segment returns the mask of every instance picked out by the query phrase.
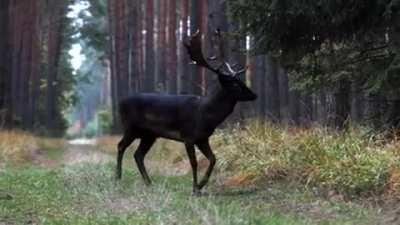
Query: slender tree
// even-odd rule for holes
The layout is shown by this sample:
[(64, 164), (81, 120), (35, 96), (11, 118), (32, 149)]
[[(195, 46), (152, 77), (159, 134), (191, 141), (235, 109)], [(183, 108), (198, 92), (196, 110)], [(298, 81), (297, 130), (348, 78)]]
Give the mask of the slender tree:
[(279, 73), (279, 66), (277, 60), (271, 57), (267, 57), (267, 72), (266, 77), (267, 75), (266, 95), (268, 96), (267, 103), (266, 108), (267, 106), (267, 116), (271, 121), (278, 122), (280, 121), (280, 112), (279, 79), (278, 80)]
[(158, 28), (158, 45), (157, 43), (158, 51), (158, 56), (157, 63), (158, 61), (157, 85), (157, 90), (162, 92), (166, 90), (166, 75), (165, 71), (166, 67), (166, 45), (166, 38), (167, 12), (167, 1), (160, 0), (159, 3), (159, 7)]
[[(203, 36), (204, 34), (204, 29), (202, 25), (204, 6), (204, 1), (191, 0), (190, 9), (190, 28), (191, 34), (195, 33), (198, 29), (199, 30)], [(203, 82), (204, 68), (201, 68), (193, 66), (191, 68), (191, 77), (190, 81), (191, 85), (191, 89), (192, 93), (200, 95), (203, 93), (203, 85), (202, 87)]]
[(155, 79), (155, 70), (154, 67), (155, 63), (154, 34), (154, 0), (147, 0), (146, 2), (145, 0), (146, 8), (146, 31), (145, 38), (146, 36), (145, 55), (145, 85), (144, 90), (148, 92), (154, 91)]
[[(179, 93), (189, 93), (190, 87), (190, 78), (188, 73), (189, 69), (189, 61), (187, 55), (186, 49), (185, 49), (183, 44), (181, 42), (178, 46), (179, 50), (179, 60), (178, 64), (179, 68), (179, 74), (178, 85)], [(179, 8), (180, 8), (180, 32), (181, 30), (180, 37), (181, 37), (180, 42), (185, 41), (185, 39), (188, 35), (188, 31), (189, 11), (189, 0), (181, 0)]]
[(7, 125), (6, 123), (10, 118), (10, 109), (9, 103), (11, 102), (9, 90), (10, 78), (9, 74), (9, 70), (10, 70), (8, 61), (9, 49), (8, 16), (8, 12), (10, 0), (5, 0), (0, 2), (0, 35), (0, 51), (3, 54), (0, 54), (0, 126)]
[(64, 2), (54, 1), (50, 1), (48, 4), (49, 12), (47, 45), (48, 53), (47, 57), (48, 63), (47, 78), (46, 107), (47, 129), (54, 129), (57, 111), (56, 101), (58, 80), (57, 74), (58, 74), (60, 54), (61, 54), (61, 49), (63, 38), (62, 34), (63, 24), (63, 18), (67, 10), (68, 5)]
[(176, 35), (177, 31), (176, 26), (177, 28), (177, 22), (176, 17), (177, 19), (176, 11), (177, 9), (176, 0), (172, 0), (168, 1), (168, 7), (167, 28), (168, 30), (167, 35), (168, 33), (167, 42), (167, 49), (168, 53), (167, 55), (168, 59), (167, 68), (167, 72), (168, 92), (176, 95), (177, 91), (177, 75), (178, 77), (177, 70), (177, 40)]

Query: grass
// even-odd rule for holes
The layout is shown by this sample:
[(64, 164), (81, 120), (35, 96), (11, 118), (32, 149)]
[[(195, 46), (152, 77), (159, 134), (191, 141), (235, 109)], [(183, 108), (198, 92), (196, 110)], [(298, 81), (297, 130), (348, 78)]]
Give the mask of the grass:
[(55, 159), (61, 155), (62, 151), (66, 144), (63, 139), (37, 137), (29, 133), (22, 131), (15, 130), (9, 131), (4, 131), (0, 130), (0, 168), (5, 167), (7, 164), (12, 166), (27, 165), (31, 164), (37, 154), (45, 154), (46, 156), (50, 156), (50, 159)]
[[(53, 170), (40, 168), (18, 169), (8, 169), (2, 172), (0, 178), (0, 187), (10, 197), (6, 199), (0, 197), (0, 223), (13, 224), (25, 224), (29, 223), (40, 224), (222, 224), (286, 224), (361, 224), (372, 224), (370, 212), (339, 203), (316, 202), (307, 191), (294, 189), (288, 190), (282, 186), (272, 188), (273, 191), (241, 188), (219, 190), (212, 186), (210, 192), (215, 194), (199, 198), (190, 196), (191, 186), (191, 180), (189, 176), (175, 177), (155, 177), (155, 185), (149, 188), (145, 187), (136, 173), (131, 170), (127, 170), (122, 181), (116, 184), (113, 178), (113, 164), (107, 164), (101, 165), (85, 164), (77, 166), (70, 166)], [(304, 216), (295, 213), (293, 209), (306, 210), (301, 208), (313, 207), (314, 212)]]
[(400, 142), (395, 139), (388, 140), (372, 134), (362, 128), (350, 129), (346, 132), (339, 132), (323, 128), (316, 127), (309, 129), (292, 128), (254, 122), (245, 127), (234, 127), (231, 132), (219, 132), (213, 140), (220, 163), (220, 169), (224, 171), (231, 171), (235, 173), (247, 174), (255, 182), (259, 180), (267, 180), (271, 181), (290, 180), (311, 188), (317, 188), (328, 191), (334, 191), (349, 197), (357, 197), (361, 195), (379, 195), (389, 191), (398, 197), (400, 182), (399, 176), (400, 168), (399, 160)]
[(1, 164), (10, 163), (16, 163), (14, 164), (22, 163), (28, 161), (31, 157), (32, 153), (37, 147), (37, 142), (35, 137), (28, 133), (19, 131), (0, 131), (0, 168)]
[[(217, 170), (230, 176), (229, 184), (241, 186), (255, 184), (267, 181), (273, 182), (290, 181), (309, 188), (317, 188), (326, 195), (332, 192), (351, 199), (363, 196), (384, 195), (400, 199), (400, 142), (395, 138), (387, 139), (380, 134), (372, 133), (364, 127), (351, 128), (344, 132), (340, 132), (326, 128), (317, 127), (309, 128), (297, 128), (281, 126), (255, 121), (251, 121), (244, 126), (235, 126), (222, 130), (218, 130), (211, 140), (211, 145), (217, 156), (218, 161)], [(171, 141), (159, 140), (150, 153), (151, 157), (170, 162), (169, 165), (186, 160), (186, 155), (182, 145)], [(115, 154), (115, 148), (120, 138), (119, 136), (100, 138), (98, 147), (106, 152)], [(138, 142), (130, 148), (135, 149)]]
[[(149, 154), (147, 162), (155, 185), (149, 188), (144, 186), (131, 157), (131, 152), (127, 153), (123, 179), (119, 183), (114, 180), (114, 163), (92, 163), (85, 161), (76, 164), (54, 163), (49, 167), (31, 162), (39, 149), (44, 160), (63, 161), (63, 149), (67, 147), (68, 154), (81, 150), (77, 157), (85, 156), (94, 147), (69, 147), (61, 140), (37, 138), (22, 132), (0, 132), (0, 224), (183, 224), (325, 224), (389, 224), (381, 220), (399, 213), (390, 209), (389, 213), (377, 207), (369, 207), (364, 197), (378, 196), (378, 200), (387, 199), (400, 199), (400, 167), (399, 163), (400, 143), (396, 138), (388, 139), (361, 128), (352, 128), (343, 133), (319, 127), (305, 129), (284, 127), (252, 121), (245, 126), (238, 126), (216, 132), (212, 139), (212, 146), (218, 158), (218, 166), (206, 191), (211, 194), (198, 198), (191, 196), (191, 185), (190, 166), (182, 167), (186, 175), (171, 175), (165, 171), (182, 166), (187, 160), (182, 144), (160, 139)], [(115, 156), (119, 136), (99, 138), (97, 148)], [(131, 148), (137, 147), (137, 142)]]

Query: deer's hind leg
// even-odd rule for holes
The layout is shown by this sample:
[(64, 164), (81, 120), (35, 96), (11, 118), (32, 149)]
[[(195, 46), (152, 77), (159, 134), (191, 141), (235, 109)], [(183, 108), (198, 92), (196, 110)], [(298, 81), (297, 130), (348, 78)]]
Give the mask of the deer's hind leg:
[(122, 173), (122, 166), (123, 156), (126, 150), (129, 146), (135, 139), (135, 137), (132, 133), (128, 132), (125, 132), (123, 137), (119, 143), (118, 144), (117, 162), (116, 173), (116, 177), (117, 179), (121, 179)]
[(144, 159), (146, 155), (154, 143), (156, 139), (155, 137), (151, 136), (141, 137), (141, 141), (138, 147), (138, 148), (134, 154), (134, 157), (140, 173), (146, 184), (149, 185), (151, 184), (151, 181), (147, 173), (144, 163)]

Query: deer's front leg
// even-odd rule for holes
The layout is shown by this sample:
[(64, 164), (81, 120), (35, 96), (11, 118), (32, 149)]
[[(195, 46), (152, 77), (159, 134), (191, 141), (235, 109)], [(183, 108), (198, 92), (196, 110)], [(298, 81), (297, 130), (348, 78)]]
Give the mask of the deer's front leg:
[(215, 156), (210, 148), (208, 140), (206, 140), (201, 142), (200, 142), (196, 145), (198, 146), (200, 150), (209, 161), (209, 165), (207, 170), (204, 176), (198, 185), (199, 189), (201, 189), (207, 184), (214, 167), (216, 162), (216, 160)]
[(118, 145), (117, 161), (116, 172), (116, 179), (121, 179), (122, 171), (122, 166), (123, 156), (127, 148), (135, 139), (133, 136), (128, 133), (126, 133), (121, 140)]
[(190, 143), (185, 143), (186, 150), (189, 158), (192, 169), (193, 177), (193, 194), (196, 195), (200, 194), (200, 190), (198, 186), (197, 179), (197, 162), (195, 152), (195, 148), (194, 144)]

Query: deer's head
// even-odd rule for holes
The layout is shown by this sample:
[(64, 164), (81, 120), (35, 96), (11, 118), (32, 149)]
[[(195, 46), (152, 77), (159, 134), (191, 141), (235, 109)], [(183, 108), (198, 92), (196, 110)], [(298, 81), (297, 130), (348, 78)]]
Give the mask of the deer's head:
[(216, 61), (216, 60), (220, 61), (218, 66), (214, 67), (210, 65), (203, 55), (202, 50), (201, 35), (198, 30), (195, 34), (191, 35), (187, 42), (185, 44), (191, 59), (193, 63), (199, 66), (204, 67), (213, 72), (217, 75), (222, 88), (225, 91), (237, 101), (252, 101), (256, 99), (257, 95), (249, 88), (246, 85), (239, 77), (240, 75), (245, 73), (247, 69), (243, 68), (238, 70), (233, 69), (238, 66), (232, 66), (227, 62), (223, 58), (223, 49), (219, 32), (215, 32), (220, 43), (220, 59), (213, 57), (209, 58), (209, 60)]

